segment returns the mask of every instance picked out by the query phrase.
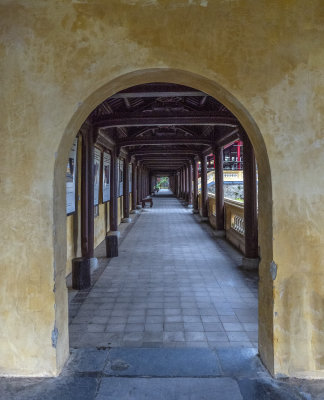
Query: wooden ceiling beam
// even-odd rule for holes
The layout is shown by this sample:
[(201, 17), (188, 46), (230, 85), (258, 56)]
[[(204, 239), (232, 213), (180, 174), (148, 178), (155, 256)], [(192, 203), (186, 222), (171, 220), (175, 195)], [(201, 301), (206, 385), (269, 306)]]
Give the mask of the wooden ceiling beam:
[(174, 138), (158, 139), (154, 138), (146, 139), (130, 139), (126, 138), (124, 139), (120, 139), (117, 144), (121, 147), (138, 146), (145, 146), (149, 145), (153, 146), (164, 145), (170, 146), (181, 145), (191, 145), (208, 146), (212, 145), (211, 139), (205, 138)]
[(220, 115), (210, 112), (200, 111), (202, 112), (190, 112), (174, 113), (168, 112), (136, 113), (115, 113), (108, 117), (94, 121), (95, 127), (100, 128), (118, 127), (151, 126), (199, 125), (228, 126), (234, 128), (238, 126), (238, 121), (234, 116), (224, 115)]
[(134, 93), (129, 91), (124, 93), (120, 92), (110, 97), (114, 98), (119, 98), (123, 99), (128, 98), (145, 98), (166, 97), (206, 97), (206, 93), (192, 90), (193, 91), (161, 91), (153, 92), (151, 91)]
[(137, 149), (130, 151), (129, 150), (129, 154), (138, 156), (145, 155), (161, 155), (165, 154), (170, 155), (170, 154), (181, 155), (195, 155), (199, 153), (198, 151), (185, 149), (181, 150), (171, 149), (157, 149), (159, 150), (154, 149), (150, 149), (144, 150), (140, 149), (136, 150)]
[(198, 90), (181, 85), (169, 83), (149, 83), (151, 84), (140, 85), (134, 86), (119, 92), (112, 96), (112, 98), (122, 98), (129, 97), (127, 98), (144, 97), (171, 97), (175, 96), (188, 97), (186, 96), (202, 97), (207, 96), (207, 94)]
[(219, 147), (222, 147), (234, 141), (239, 139), (240, 131), (239, 133), (239, 128), (238, 128), (234, 130), (225, 135), (221, 136), (218, 140), (215, 141), (215, 145)]

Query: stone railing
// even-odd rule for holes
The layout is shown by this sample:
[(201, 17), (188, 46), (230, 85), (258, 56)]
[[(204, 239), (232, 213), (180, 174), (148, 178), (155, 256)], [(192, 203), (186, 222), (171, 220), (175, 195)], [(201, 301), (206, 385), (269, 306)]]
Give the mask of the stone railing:
[(231, 242), (234, 246), (238, 248), (244, 253), (245, 248), (244, 229), (244, 204), (241, 202), (229, 199), (225, 199), (224, 206), (225, 204), (225, 226), (226, 236), (227, 240)]
[[(244, 203), (226, 198), (225, 199), (224, 203), (225, 213), (225, 227), (226, 239), (230, 242), (241, 251), (244, 253), (245, 248), (244, 231)], [(210, 224), (214, 229), (216, 226), (216, 208), (215, 195), (210, 193), (208, 195), (208, 216)], [(199, 196), (199, 210), (201, 213), (201, 208), (200, 193)]]

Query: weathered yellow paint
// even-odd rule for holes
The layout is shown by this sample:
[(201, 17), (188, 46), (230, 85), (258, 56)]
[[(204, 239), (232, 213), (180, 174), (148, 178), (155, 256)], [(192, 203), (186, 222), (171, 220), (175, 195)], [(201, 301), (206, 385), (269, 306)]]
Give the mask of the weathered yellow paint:
[(67, 220), (66, 218), (67, 224), (67, 250), (66, 271), (66, 275), (69, 275), (72, 271), (72, 259), (76, 257), (74, 246), (74, 242), (73, 221), (73, 215), (67, 216)]
[(122, 219), (124, 218), (123, 201), (124, 197), (122, 196), (121, 195), (118, 199), (118, 225), (120, 224)]
[[(261, 253), (259, 310), (260, 322), (259, 348), (262, 359), (272, 373), (293, 376), (323, 376), (324, 364), (323, 314), (324, 204), (324, 139), (321, 127), (324, 108), (323, 67), (323, 6), (321, 0), (307, 2), (296, 0), (188, 1), (184, 0), (128, 1), (110, 0), (78, 1), (2, 0), (0, 50), (2, 103), (0, 108), (1, 132), (0, 164), (1, 172), (1, 218), (0, 359), (0, 373), (12, 375), (56, 375), (68, 357), (67, 296), (65, 281), (66, 265), (65, 167), (69, 149), (81, 125), (95, 106), (112, 94), (131, 85), (155, 81), (165, 81), (188, 85), (207, 92), (225, 104), (240, 120), (254, 145), (259, 169), (259, 224)], [(273, 259), (278, 266), (277, 279), (272, 282), (269, 266)], [(59, 331), (55, 348), (51, 339), (54, 327)]]

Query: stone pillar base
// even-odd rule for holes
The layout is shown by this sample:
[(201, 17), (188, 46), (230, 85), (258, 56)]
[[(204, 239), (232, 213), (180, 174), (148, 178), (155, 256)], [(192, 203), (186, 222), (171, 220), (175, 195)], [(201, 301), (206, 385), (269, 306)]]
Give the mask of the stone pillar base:
[(191, 209), (193, 208), (193, 205), (192, 204), (188, 204), (187, 207)]
[(132, 219), (127, 217), (128, 218), (123, 218), (121, 222), (124, 223), (131, 223), (132, 221)]
[(193, 213), (196, 214), (200, 213), (199, 212), (199, 210), (197, 209), (193, 209)]
[(138, 210), (143, 208), (142, 207), (141, 205), (140, 205), (136, 205), (136, 207)]
[(216, 237), (225, 237), (226, 232), (224, 231), (226, 230), (216, 230), (213, 232), (213, 236)]
[(109, 232), (105, 239), (106, 243), (106, 254), (107, 258), (117, 257), (118, 255), (118, 239), (120, 236), (120, 232), (118, 231), (113, 231)]
[(208, 222), (209, 220), (209, 218), (207, 217), (202, 217), (201, 215), (200, 220), (202, 222)]
[(81, 258), (76, 258), (72, 260), (72, 288), (76, 290), (80, 290), (87, 289), (90, 287), (91, 283), (91, 277), (90, 273), (91, 265), (91, 259), (80, 257)]
[(130, 214), (139, 214), (140, 212), (141, 211), (134, 209), (136, 210), (132, 210), (131, 209)]
[(259, 265), (259, 258), (250, 258), (242, 257), (242, 268), (246, 270), (253, 270), (258, 269)]

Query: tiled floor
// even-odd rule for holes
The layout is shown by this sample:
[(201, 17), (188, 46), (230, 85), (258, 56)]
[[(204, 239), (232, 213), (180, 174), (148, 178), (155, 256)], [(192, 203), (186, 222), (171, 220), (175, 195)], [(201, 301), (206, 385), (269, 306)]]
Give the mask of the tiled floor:
[(104, 346), (115, 347), (238, 347), (257, 347), (257, 291), (255, 280), (237, 268), (240, 255), (221, 239), (212, 238), (206, 225), (198, 223), (191, 210), (186, 208), (174, 197), (160, 195), (154, 198), (154, 208), (145, 208), (119, 248), (119, 258), (113, 258), (81, 306), (70, 326), (70, 346), (75, 348)]

